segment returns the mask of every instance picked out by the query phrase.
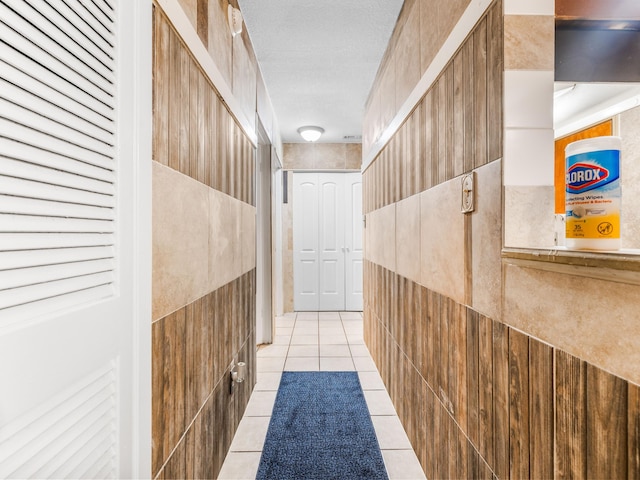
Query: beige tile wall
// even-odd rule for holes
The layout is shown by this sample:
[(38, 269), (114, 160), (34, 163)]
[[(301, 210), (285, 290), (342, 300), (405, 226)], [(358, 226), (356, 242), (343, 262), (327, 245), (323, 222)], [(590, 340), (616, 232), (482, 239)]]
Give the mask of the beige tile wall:
[(621, 178), (622, 190), (622, 217), (621, 244), (627, 248), (640, 249), (640, 107), (637, 107), (620, 115), (620, 134), (622, 138)]

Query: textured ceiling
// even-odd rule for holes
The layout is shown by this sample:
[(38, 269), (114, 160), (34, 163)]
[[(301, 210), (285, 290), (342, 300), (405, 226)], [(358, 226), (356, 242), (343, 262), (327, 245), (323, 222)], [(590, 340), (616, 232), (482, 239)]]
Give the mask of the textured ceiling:
[(364, 105), (380, 62), (396, 22), (403, 0), (238, 0), (278, 121), (283, 142), (288, 143), (303, 141), (296, 131), (299, 126), (315, 125), (326, 129), (319, 142), (361, 142), (344, 136), (361, 136)]

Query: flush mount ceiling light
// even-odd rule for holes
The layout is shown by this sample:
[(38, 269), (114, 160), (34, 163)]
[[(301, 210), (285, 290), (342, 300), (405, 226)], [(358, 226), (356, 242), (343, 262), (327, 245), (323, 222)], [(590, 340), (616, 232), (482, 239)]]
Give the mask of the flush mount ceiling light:
[(239, 9), (234, 8), (232, 5), (228, 5), (228, 21), (231, 31), (232, 37), (234, 37), (238, 34), (242, 32), (242, 26), (243, 20), (242, 15)]
[(324, 131), (324, 129), (320, 127), (314, 126), (304, 126), (297, 129), (297, 132), (301, 135), (303, 139), (309, 142), (313, 142), (318, 140)]

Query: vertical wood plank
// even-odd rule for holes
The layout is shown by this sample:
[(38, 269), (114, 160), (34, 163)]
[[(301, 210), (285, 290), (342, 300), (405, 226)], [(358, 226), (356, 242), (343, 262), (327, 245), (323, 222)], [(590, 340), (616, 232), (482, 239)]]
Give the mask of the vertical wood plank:
[(177, 356), (176, 323), (176, 318), (178, 312), (173, 313), (164, 318), (163, 361), (163, 383), (164, 385), (162, 403), (162, 407), (164, 430), (164, 434), (162, 438), (163, 462), (167, 460), (169, 455), (175, 446), (175, 439), (180, 438), (176, 433), (175, 409), (176, 411), (175, 378), (175, 357)]
[(436, 462), (435, 458), (436, 454), (436, 449), (438, 444), (437, 439), (435, 436), (435, 426), (436, 416), (435, 412), (437, 400), (431, 388), (430, 389), (427, 384), (425, 408), (425, 424), (427, 439), (425, 457), (425, 475), (429, 478), (436, 478)]
[(493, 426), (494, 428), (493, 393), (493, 325), (491, 320), (483, 315), (479, 315), (479, 359), (478, 363), (479, 389), (479, 397), (478, 402), (480, 415), (479, 416), (479, 452), (486, 462), (493, 466), (494, 462)]
[(180, 172), (186, 175), (190, 175), (190, 165), (189, 161), (190, 155), (190, 121), (191, 113), (190, 90), (191, 69), (195, 68), (194, 63), (187, 51), (185, 47), (181, 44), (179, 57), (180, 69), (180, 84), (179, 97), (176, 99), (179, 103), (179, 157), (178, 166)]
[(498, 0), (490, 9), (487, 16), (487, 33), (488, 37), (487, 46), (487, 126), (488, 148), (488, 161), (492, 161), (502, 157), (503, 113), (503, 71), (504, 67), (503, 54), (503, 29), (502, 0)]
[(180, 130), (181, 104), (180, 100), (181, 84), (181, 52), (183, 48), (178, 36), (173, 29), (169, 29), (170, 41), (169, 91), (168, 126), (168, 160), (167, 165), (178, 172), (180, 168)]
[(200, 72), (198, 77), (197, 110), (197, 145), (196, 168), (196, 179), (200, 182), (207, 184), (206, 165), (208, 155), (210, 132), (207, 128), (210, 123), (210, 109), (209, 107), (211, 90), (204, 75)]
[(628, 478), (640, 478), (640, 387), (630, 383), (628, 385)]
[(437, 185), (440, 181), (440, 150), (439, 143), (440, 139), (439, 134), (439, 123), (440, 111), (439, 113), (440, 104), (439, 100), (440, 90), (439, 85), (442, 79), (438, 79), (432, 88), (430, 97), (431, 103), (431, 168), (431, 186)]
[(196, 341), (198, 333), (196, 324), (194, 302), (184, 307), (185, 314), (184, 337), (185, 368), (183, 372), (185, 389), (184, 391), (185, 401), (185, 418), (184, 422), (185, 426), (189, 425), (195, 416), (200, 406), (201, 405), (197, 405), (198, 397), (198, 391), (197, 372), (199, 360), (196, 356)]
[(188, 126), (189, 130), (189, 154), (186, 161), (187, 165), (187, 174), (198, 181), (198, 158), (199, 142), (198, 138), (199, 128), (199, 100), (198, 96), (199, 88), (199, 78), (202, 74), (199, 69), (198, 65), (190, 58), (189, 65), (189, 122)]
[(205, 162), (205, 183), (212, 188), (216, 188), (217, 183), (216, 178), (217, 159), (218, 155), (217, 148), (218, 148), (217, 123), (218, 112), (217, 111), (217, 95), (212, 89), (208, 89), (208, 95), (209, 99), (207, 105), (206, 123), (205, 127), (208, 132), (212, 132), (216, 134), (207, 135), (208, 148), (206, 150), (207, 156)]
[(449, 157), (449, 145), (447, 144), (448, 136), (447, 132), (448, 126), (448, 94), (449, 70), (447, 67), (438, 80), (434, 88), (437, 94), (437, 139), (438, 151), (437, 149), (438, 168), (437, 183), (440, 184), (447, 180)]
[(464, 171), (464, 143), (465, 133), (464, 128), (465, 124), (464, 119), (465, 115), (464, 108), (464, 58), (462, 52), (458, 52), (455, 56), (453, 62), (453, 134), (452, 151), (453, 159), (453, 176), (460, 176)]
[(164, 318), (157, 321), (152, 324), (152, 441), (152, 474), (155, 478), (165, 460), (165, 453), (164, 448), (166, 435), (165, 410), (166, 407), (164, 403), (165, 393), (164, 357), (165, 333), (164, 328), (165, 320)]
[(528, 337), (512, 328), (509, 335), (510, 392), (510, 477), (515, 478), (529, 478), (529, 377), (528, 373), (529, 361)]
[(453, 63), (450, 63), (446, 69), (444, 74), (445, 82), (445, 97), (446, 119), (445, 130), (446, 154), (445, 161), (446, 165), (445, 174), (445, 180), (451, 180), (454, 176), (454, 144), (456, 143), (454, 137), (454, 74)]
[(530, 474), (532, 478), (554, 478), (554, 473), (553, 457), (554, 453), (553, 384), (553, 351), (551, 347), (531, 338), (529, 343), (530, 417)]
[(494, 462), (492, 466), (498, 478), (509, 478), (509, 472), (509, 359), (509, 330), (507, 326), (494, 320), (493, 325), (493, 374), (494, 428)]
[(413, 165), (413, 194), (421, 193), (424, 189), (423, 182), (423, 170), (425, 150), (424, 123), (424, 105), (423, 101), (419, 103), (414, 112), (414, 130), (413, 130), (415, 137), (415, 155)]
[(153, 159), (164, 165), (168, 165), (169, 147), (169, 131), (168, 122), (170, 78), (170, 56), (171, 52), (170, 39), (170, 26), (159, 8), (154, 7), (153, 11), (154, 31), (154, 38), (153, 42), (154, 48), (153, 57), (154, 61), (153, 74)]
[(422, 191), (429, 189), (433, 184), (433, 132), (433, 97), (432, 90), (429, 90), (422, 101), (422, 133), (423, 137), (422, 174)]
[(450, 410), (449, 387), (449, 352), (450, 348), (449, 341), (449, 312), (452, 301), (446, 297), (441, 297), (439, 313), (439, 330), (437, 336), (438, 364), (438, 382), (440, 398), (447, 411), (447, 415)]
[(464, 124), (464, 135), (463, 139), (464, 151), (464, 172), (468, 174), (475, 166), (475, 75), (474, 68), (475, 64), (474, 59), (474, 36), (470, 35), (462, 47), (460, 54), (462, 59), (461, 72), (462, 76)]
[(564, 352), (555, 350), (555, 423), (555, 471), (556, 477), (561, 479), (580, 478), (586, 478), (586, 455), (587, 451), (586, 412), (586, 366), (583, 361)]
[[(466, 307), (455, 303), (454, 311), (450, 317), (452, 321), (450, 329), (450, 342), (453, 354), (450, 364), (454, 375), (450, 379), (450, 387), (452, 402), (454, 406), (454, 416), (458, 424), (465, 433), (467, 430), (467, 409), (468, 405), (467, 392), (468, 383), (467, 378), (467, 318)], [(466, 438), (462, 445), (466, 448)], [(464, 464), (466, 470), (466, 454)]]
[(587, 478), (627, 478), (628, 459), (627, 408), (627, 382), (592, 365), (587, 363)]
[[(479, 430), (480, 426), (479, 421), (480, 412), (479, 403), (479, 314), (471, 309), (467, 308), (467, 379), (468, 419), (468, 435), (470, 440), (477, 448), (479, 445)], [(472, 470), (469, 474), (473, 474)]]
[(487, 56), (487, 21), (485, 16), (477, 26), (473, 34), (474, 52), (474, 104), (475, 109), (474, 122), (474, 159), (476, 168), (487, 163)]

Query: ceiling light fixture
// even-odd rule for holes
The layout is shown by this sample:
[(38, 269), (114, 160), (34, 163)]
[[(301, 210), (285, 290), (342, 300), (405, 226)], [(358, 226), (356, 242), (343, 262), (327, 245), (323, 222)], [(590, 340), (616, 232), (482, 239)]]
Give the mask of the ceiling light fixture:
[(303, 139), (309, 142), (313, 142), (317, 141), (324, 132), (323, 128), (315, 126), (304, 126), (297, 129), (297, 132), (301, 135)]

